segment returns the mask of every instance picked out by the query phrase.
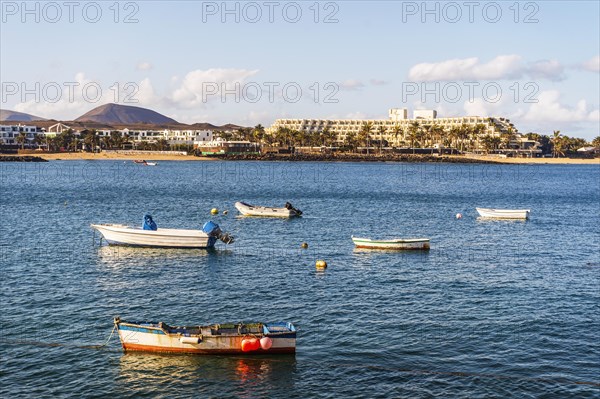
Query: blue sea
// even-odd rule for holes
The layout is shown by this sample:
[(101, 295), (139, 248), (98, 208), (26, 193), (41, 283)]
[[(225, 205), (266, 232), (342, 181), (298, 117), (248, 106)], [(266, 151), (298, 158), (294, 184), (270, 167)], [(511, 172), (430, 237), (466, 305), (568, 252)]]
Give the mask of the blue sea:
[[(154, 168), (121, 161), (54, 161), (46, 164), (0, 163), (0, 397), (263, 397), (332, 398), (349, 397), (588, 398), (600, 396), (600, 167), (596, 165), (521, 165), (362, 163), (205, 162), (161, 162)], [(296, 356), (208, 357), (123, 353), (116, 335), (102, 348), (89, 347), (106, 342), (116, 315), (123, 319), (164, 321), (170, 324), (202, 324), (244, 321), (292, 321), (298, 329)], [(108, 247), (90, 227), (91, 223), (141, 224), (144, 213), (152, 214), (159, 227), (197, 228), (210, 219), (237, 238), (233, 245), (218, 244), (214, 251)], [(373, 237), (430, 237), (431, 251), (399, 253), (354, 250), (351, 235)], [(233, 205), (237, 201), (281, 207), (287, 200), (305, 213), (302, 218), (291, 220), (241, 218)], [(530, 208), (530, 221), (484, 221), (477, 218), (475, 207)], [(327, 260), (328, 268), (323, 272), (315, 269), (316, 259)], [(211, 207), (229, 211), (227, 215), (210, 216)]]

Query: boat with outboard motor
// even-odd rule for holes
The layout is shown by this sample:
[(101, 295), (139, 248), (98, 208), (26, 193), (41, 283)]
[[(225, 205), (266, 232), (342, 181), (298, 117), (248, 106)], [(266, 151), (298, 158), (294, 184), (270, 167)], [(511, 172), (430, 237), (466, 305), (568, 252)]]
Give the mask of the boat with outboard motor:
[(139, 164), (147, 166), (155, 166), (158, 164), (155, 162), (148, 162), (145, 160), (134, 160), (133, 162), (137, 164)]
[(242, 215), (247, 216), (270, 217), (290, 218), (294, 217), (298, 217), (302, 215), (302, 211), (293, 207), (291, 203), (286, 202), (285, 206), (280, 208), (274, 207), (257, 206), (253, 205), (243, 202), (236, 202), (235, 206)]
[(202, 326), (170, 326), (163, 322), (126, 322), (115, 316), (114, 323), (124, 351), (134, 351), (197, 354), (202, 355), (220, 354), (237, 355), (294, 354), (296, 345), (296, 330), (293, 324), (289, 322), (263, 323), (240, 323), (218, 324)]
[(120, 224), (92, 224), (91, 227), (99, 231), (110, 245), (116, 245), (169, 248), (213, 248), (217, 240), (229, 244), (234, 242), (234, 238), (227, 233), (223, 233), (218, 224), (211, 221), (206, 222), (201, 229), (203, 230), (158, 228), (151, 215), (144, 215), (143, 228), (138, 228)]
[(479, 214), (481, 218), (498, 219), (519, 219), (524, 220), (529, 218), (530, 210), (528, 209), (502, 209), (480, 208), (476, 208), (476, 210)]

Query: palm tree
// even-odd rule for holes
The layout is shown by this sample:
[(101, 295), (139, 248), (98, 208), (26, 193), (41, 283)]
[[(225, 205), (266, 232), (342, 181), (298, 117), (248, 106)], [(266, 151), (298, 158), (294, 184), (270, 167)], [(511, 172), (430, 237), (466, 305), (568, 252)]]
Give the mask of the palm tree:
[(69, 148), (75, 152), (77, 152), (79, 143), (79, 140), (75, 137), (73, 137), (72, 140), (69, 145)]
[(164, 138), (161, 138), (157, 140), (157, 147), (159, 151), (164, 151), (168, 149), (169, 145), (168, 141)]
[(47, 138), (46, 134), (42, 133), (39, 133), (35, 135), (34, 139), (34, 143), (40, 148), (45, 144), (47, 147)]
[(477, 145), (479, 144), (481, 135), (486, 131), (486, 126), (482, 124), (477, 124), (471, 128), (471, 135), (474, 139), (476, 141)]
[(454, 126), (449, 130), (448, 134), (449, 140), (450, 138), (451, 147), (458, 149), (458, 140), (460, 136), (460, 130), (458, 127)]
[(106, 136), (102, 137), (102, 143), (104, 144), (104, 148), (107, 149), (111, 148), (112, 144), (112, 141), (110, 136)]
[(120, 149), (123, 144), (123, 137), (120, 132), (115, 130), (110, 132), (110, 136), (112, 144), (114, 148)]
[(421, 135), (421, 127), (419, 123), (420, 122), (415, 121), (411, 122), (408, 128), (408, 136), (411, 143), (411, 147), (413, 151), (413, 155), (415, 152), (415, 141), (419, 139)]
[(361, 127), (361, 129), (359, 133), (359, 139), (361, 143), (366, 143), (367, 147), (367, 155), (369, 154), (370, 140), (370, 134), (372, 130), (373, 126), (373, 122), (364, 122)]
[(260, 124), (257, 124), (252, 131), (252, 138), (253, 138), (255, 142), (261, 142), (264, 137), (265, 133), (265, 131), (264, 127)]
[(386, 128), (383, 124), (378, 127), (379, 141), (379, 152), (380, 156), (382, 152), (383, 138), (384, 134), (388, 133)]
[(26, 133), (22, 132), (20, 132), (15, 138), (16, 143), (21, 145), (21, 150), (25, 149), (24, 148), (25, 143), (27, 140), (27, 138)]
[(561, 143), (562, 140), (560, 131), (559, 130), (555, 130), (554, 132), (553, 130), (553, 136), (551, 140), (553, 144), (553, 157), (555, 157), (560, 153), (562, 152)]
[(460, 127), (458, 131), (459, 135), (461, 152), (464, 152), (464, 141), (470, 137), (472, 132), (472, 130), (468, 125), (464, 124), (463, 123)]
[(398, 137), (401, 132), (404, 136), (404, 130), (396, 123), (392, 129), (392, 131), (394, 135), (394, 144), (397, 145), (398, 145)]
[(431, 153), (433, 156), (434, 150), (434, 145), (439, 143), (444, 132), (444, 128), (436, 124), (433, 124), (429, 129), (429, 133), (431, 141)]
[(351, 151), (354, 152), (359, 143), (359, 141), (357, 138), (356, 134), (354, 132), (350, 132), (346, 134), (345, 142), (348, 147), (350, 147)]

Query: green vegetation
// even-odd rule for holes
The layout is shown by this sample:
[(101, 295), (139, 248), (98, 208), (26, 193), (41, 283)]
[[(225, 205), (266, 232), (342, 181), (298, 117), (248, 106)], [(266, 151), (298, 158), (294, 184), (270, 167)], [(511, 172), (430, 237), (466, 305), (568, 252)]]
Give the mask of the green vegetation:
[[(375, 152), (380, 154), (391, 147), (409, 149), (414, 154), (417, 149), (431, 149), (431, 153), (441, 147), (462, 152), (475, 152), (492, 153), (513, 148), (518, 145), (518, 136), (511, 128), (491, 134), (484, 134), (487, 127), (484, 123), (471, 126), (465, 124), (447, 129), (437, 124), (414, 121), (405, 130), (397, 124), (392, 127), (376, 126), (371, 122), (364, 122), (357, 133), (353, 132), (337, 135), (328, 128), (303, 131), (286, 128), (280, 128), (272, 134), (267, 133), (261, 123), (252, 128), (240, 128), (234, 131), (215, 132), (215, 136), (227, 141), (249, 141), (271, 147), (287, 148), (298, 147), (336, 148), (340, 152), (354, 153), (359, 150), (368, 154)], [(74, 152), (78, 151), (97, 152), (104, 150), (145, 150), (164, 151), (168, 150), (194, 152), (193, 146), (189, 144), (170, 144), (164, 137), (146, 141), (132, 140), (129, 134), (114, 130), (107, 136), (100, 137), (94, 128), (77, 133), (70, 129), (53, 136), (37, 134), (31, 143), (39, 148), (53, 152)], [(529, 133), (521, 136), (529, 140), (537, 142), (542, 154), (550, 154), (554, 157), (573, 156), (580, 147), (600, 147), (600, 135), (589, 142), (580, 138), (571, 138), (556, 130), (551, 136), (535, 133)], [(15, 138), (16, 143), (23, 149), (31, 145), (25, 132), (21, 132)], [(491, 119), (487, 124), (494, 124)]]

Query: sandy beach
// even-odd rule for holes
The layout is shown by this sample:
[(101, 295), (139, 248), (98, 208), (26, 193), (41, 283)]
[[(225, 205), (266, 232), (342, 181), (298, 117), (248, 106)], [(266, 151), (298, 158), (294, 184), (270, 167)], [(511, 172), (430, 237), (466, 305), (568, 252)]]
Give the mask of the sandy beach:
[[(495, 162), (505, 164), (591, 164), (600, 165), (600, 158), (589, 159), (567, 158), (502, 158), (486, 156), (465, 156), (466, 158), (491, 162)], [(458, 158), (464, 158), (461, 156), (455, 156)]]

